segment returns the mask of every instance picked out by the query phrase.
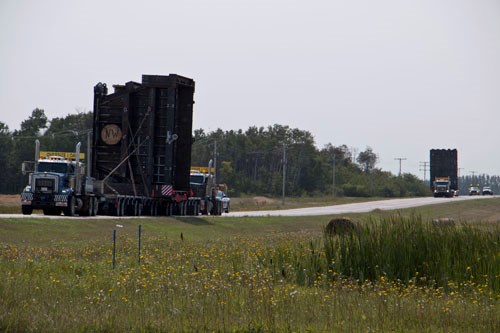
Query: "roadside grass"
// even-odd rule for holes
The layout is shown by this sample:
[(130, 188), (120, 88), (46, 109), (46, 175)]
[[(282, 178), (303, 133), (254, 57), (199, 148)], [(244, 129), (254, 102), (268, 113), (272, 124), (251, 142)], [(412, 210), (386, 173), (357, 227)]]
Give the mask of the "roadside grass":
[[(21, 209), (20, 204), (15, 206), (13, 205), (0, 205), (0, 214), (21, 214)], [(34, 213), (38, 213), (38, 211), (34, 211)]]
[[(229, 331), (264, 332), (319, 331), (491, 332), (500, 331), (500, 221), (497, 217), (500, 199), (457, 202), (392, 212), (378, 211), (365, 214), (347, 214), (360, 225), (356, 234), (330, 235), (323, 231), (331, 216), (309, 217), (194, 217), (92, 220), (83, 218), (63, 219), (0, 219), (0, 332), (32, 331)], [(431, 220), (437, 217), (447, 217), (457, 220), (456, 226), (434, 226)], [(112, 231), (117, 230), (116, 267), (112, 268)], [(141, 262), (139, 266), (138, 225), (142, 226)], [(465, 220), (471, 210), (479, 213), (480, 219)]]
[(316, 197), (285, 197), (284, 203), (282, 198), (257, 197), (243, 196), (244, 197), (231, 198), (231, 211), (244, 211), (267, 210), (274, 210), (289, 209), (309, 207), (327, 206), (354, 203), (365, 202), (379, 200), (386, 200), (390, 198), (378, 198), (374, 197), (370, 198), (354, 197), (332, 197), (328, 196)]

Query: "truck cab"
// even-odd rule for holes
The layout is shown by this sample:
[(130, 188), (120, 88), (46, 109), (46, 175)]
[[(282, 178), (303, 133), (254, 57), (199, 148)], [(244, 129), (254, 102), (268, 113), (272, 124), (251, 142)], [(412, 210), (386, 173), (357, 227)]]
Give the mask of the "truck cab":
[(480, 189), (479, 184), (477, 185), (471, 185), (469, 188), (469, 194), (470, 196), (475, 195), (479, 195), (481, 194), (481, 190)]
[(230, 200), (223, 190), (227, 187), (224, 185), (219, 185), (215, 183), (213, 172), (214, 171), (211, 165), (212, 161), (210, 161), (209, 167), (191, 167), (190, 178), (190, 196), (194, 198), (199, 198), (201, 204), (200, 211), (202, 215), (220, 215), (224, 212), (229, 213), (229, 204)]
[[(62, 156), (54, 155), (49, 155), (45, 152), (40, 152), (38, 139), (36, 145), (36, 157), (40, 157), (34, 162), (24, 162), (22, 170), (25, 173), (30, 170), (28, 184), (21, 194), (21, 207), (23, 215), (31, 215), (34, 209), (41, 209), (45, 215), (59, 215), (63, 212), (65, 215), (72, 216), (78, 213), (84, 215), (96, 215), (98, 206), (97, 200), (93, 193), (93, 187), (92, 178), (85, 175), (85, 168), (84, 164), (80, 162), (80, 144), (77, 145), (76, 153), (61, 153)], [(34, 165), (33, 169), (29, 170), (28, 164)]]
[(433, 188), (434, 188), (433, 193), (434, 197), (452, 197), (456, 195), (455, 190), (451, 189), (451, 183), (449, 177), (436, 177)]

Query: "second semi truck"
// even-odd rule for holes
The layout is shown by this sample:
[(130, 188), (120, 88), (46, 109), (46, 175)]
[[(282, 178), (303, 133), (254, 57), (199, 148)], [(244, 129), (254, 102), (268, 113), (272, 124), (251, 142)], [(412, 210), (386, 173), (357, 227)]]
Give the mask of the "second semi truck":
[(458, 180), (457, 149), (430, 149), (430, 168), (431, 190), (434, 197), (453, 197), (458, 195)]

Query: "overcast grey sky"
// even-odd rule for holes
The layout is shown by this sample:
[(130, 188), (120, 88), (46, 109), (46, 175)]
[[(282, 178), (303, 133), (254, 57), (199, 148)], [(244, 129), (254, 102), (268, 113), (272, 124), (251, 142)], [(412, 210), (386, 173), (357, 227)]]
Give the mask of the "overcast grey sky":
[(0, 120), (15, 130), (37, 107), (44, 109), (48, 118), (61, 117), (79, 110), (92, 111), (94, 85), (101, 81), (111, 85), (140, 80), (142, 74), (178, 74), (193, 78), (196, 82), (194, 127), (210, 131), (220, 128), (226, 130), (278, 124), (311, 131), (319, 148), (330, 142), (363, 150), (369, 145), (380, 157), (377, 167), (397, 174), (400, 164), (394, 158), (408, 158), (402, 163), (403, 171), (423, 177), (418, 164), (428, 160), (431, 148), (458, 148), (460, 174), (483, 173), (500, 175), (500, 0), (353, 0), (347, 1), (325, 0), (298, 1), (292, 0), (250, 0), (104, 1), (0, 0)]

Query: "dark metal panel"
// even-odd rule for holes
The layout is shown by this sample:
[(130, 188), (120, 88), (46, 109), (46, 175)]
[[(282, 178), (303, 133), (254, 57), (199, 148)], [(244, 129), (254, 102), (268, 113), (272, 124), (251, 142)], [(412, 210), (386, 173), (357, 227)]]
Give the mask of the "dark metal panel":
[(458, 156), (457, 149), (431, 149), (430, 152), (430, 177), (431, 188), (433, 188), (433, 182), (436, 177), (450, 177), (451, 185), (451, 189), (458, 189)]
[(176, 91), (173, 89), (164, 89), (166, 96), (166, 104), (162, 106), (162, 111), (165, 112), (166, 117), (164, 118), (166, 122), (165, 125), (165, 135), (166, 141), (165, 150), (165, 167), (166, 183), (173, 184), (175, 189), (177, 190), (177, 185), (175, 181), (176, 166), (174, 158), (176, 151), (177, 142), (178, 138), (176, 140), (174, 136), (178, 136), (175, 126), (176, 108), (175, 110), (176, 102)]
[[(121, 152), (120, 161), (124, 161), (128, 156), (129, 152), (128, 148), (129, 144), (129, 136), (131, 135), (130, 130), (129, 114), (130, 102), (130, 94), (126, 94), (123, 98), (123, 105), (121, 119), (122, 120), (121, 127), (122, 134), (121, 143)], [(127, 177), (127, 169), (128, 163), (122, 163), (119, 169), (118, 174), (122, 177)]]
[(177, 97), (176, 104), (177, 108), (175, 130), (178, 136), (176, 143), (176, 154), (175, 158), (176, 172), (175, 177), (177, 188), (185, 191), (189, 191), (189, 184), (191, 160), (192, 132), (193, 100), (193, 87), (187, 86), (179, 86), (176, 92)]
[(147, 164), (146, 168), (147, 176), (147, 181), (149, 185), (148, 191), (148, 195), (151, 195), (151, 191), (153, 190), (154, 176), (154, 146), (155, 126), (156, 104), (156, 89), (153, 88), (149, 90), (149, 107), (148, 130), (148, 137), (149, 141), (147, 147)]
[[(99, 181), (107, 177), (107, 184), (120, 194), (132, 194), (132, 187), (136, 188), (136, 193), (142, 195), (150, 195), (153, 189), (157, 194), (162, 185), (172, 185), (178, 191), (187, 191), (189, 187), (189, 173), (190, 169), (194, 80), (172, 74), (168, 76), (158, 76), (144, 75), (142, 84), (131, 82), (115, 87), (116, 91), (109, 95), (102, 90), (102, 86), (96, 86), (94, 97), (94, 123), (92, 175)], [(101, 136), (102, 131), (111, 127), (121, 132), (120, 140), (116, 142), (105, 141)], [(121, 164), (130, 154), (130, 160)], [(111, 171), (116, 169), (114, 173), (108, 177)]]

